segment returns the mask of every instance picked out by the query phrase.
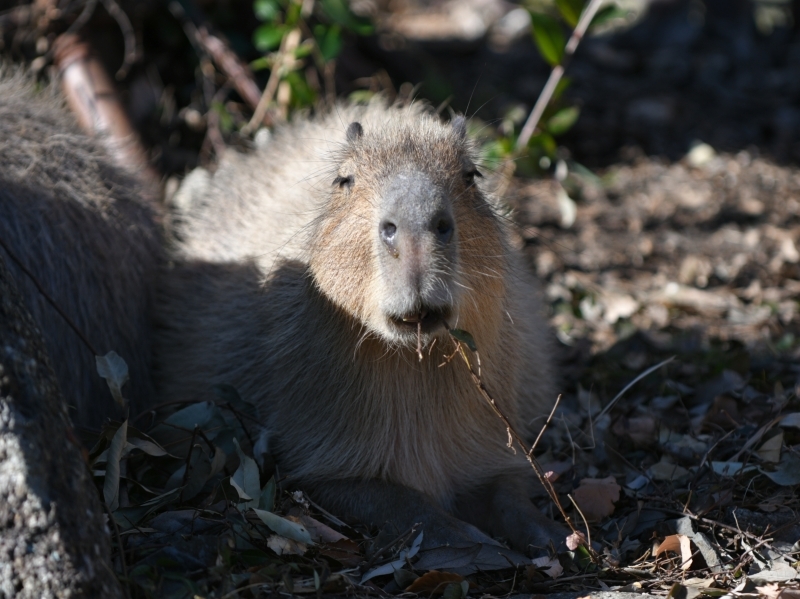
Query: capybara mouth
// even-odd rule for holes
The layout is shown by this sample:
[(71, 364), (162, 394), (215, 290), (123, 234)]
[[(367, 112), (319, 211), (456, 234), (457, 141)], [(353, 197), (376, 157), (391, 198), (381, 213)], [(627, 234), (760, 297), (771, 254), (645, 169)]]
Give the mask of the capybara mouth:
[(450, 314), (450, 310), (443, 308), (421, 308), (420, 310), (400, 317), (396, 316), (390, 316), (389, 319), (396, 328), (404, 331), (413, 332), (431, 333), (443, 327)]

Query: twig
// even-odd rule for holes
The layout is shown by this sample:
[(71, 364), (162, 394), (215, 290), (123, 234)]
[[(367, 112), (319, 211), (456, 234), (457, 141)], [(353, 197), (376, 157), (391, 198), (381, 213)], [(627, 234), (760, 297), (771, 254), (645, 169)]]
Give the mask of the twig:
[(122, 542), (121, 536), (118, 524), (115, 519), (108, 505), (101, 498), (101, 502), (106, 513), (112, 524), (116, 542), (120, 552), (120, 559), (123, 572), (123, 576), (125, 580), (125, 591), (127, 599), (131, 599), (131, 591), (124, 548)]
[(102, 0), (104, 7), (108, 13), (117, 23), (123, 35), (125, 52), (123, 63), (118, 70), (115, 76), (117, 80), (123, 79), (127, 74), (131, 66), (137, 61), (138, 55), (134, 29), (127, 15), (120, 7), (116, 0)]
[(275, 57), (268, 81), (263, 92), (260, 96), (251, 119), (246, 126), (242, 128), (242, 133), (246, 135), (254, 131), (264, 122), (267, 115), (267, 110), (277, 90), (283, 74), (284, 69), (288, 61), (287, 57), (291, 56), (291, 60), (294, 60), (293, 55), (294, 51), (300, 43), (301, 33), (299, 29), (294, 29), (283, 37), (278, 51), (275, 55)]
[(187, 484), (189, 479), (190, 472), (191, 460), (195, 444), (195, 440), (199, 428), (196, 424), (192, 432), (192, 436), (190, 440), (189, 449), (185, 462), (185, 470), (183, 478), (182, 485), (184, 488)]
[[(572, 532), (576, 534), (583, 535), (575, 527), (571, 519), (567, 514), (560, 502), (551, 481), (545, 476), (543, 470), (522, 438), (502, 411), (474, 369), (459, 340), (453, 337), (457, 345), (457, 350), (467, 367), (474, 384), (495, 413), (505, 425), (509, 440), (508, 445), (512, 450), (514, 441), (522, 451), (547, 493), (558, 509), (562, 517)], [(600, 558), (589, 544), (586, 548), (595, 562)], [(450, 328), (445, 322), (445, 326), (449, 332)]]
[(554, 67), (540, 95), (520, 133), (515, 148), (518, 151), (526, 147), (537, 126), (542, 115), (564, 73), (567, 66), (601, 4), (604, 0), (591, 0), (583, 12), (565, 47), (561, 63)]
[(556, 411), (560, 403), (562, 396), (563, 395), (559, 394), (553, 407), (546, 421), (540, 430), (533, 444), (530, 449), (529, 453), (533, 453), (538, 445), (539, 442), (545, 431), (549, 426)]
[(600, 420), (631, 387), (639, 381), (658, 369), (674, 360), (676, 356), (671, 356), (671, 357), (648, 369), (640, 374), (624, 387), (604, 408), (598, 415), (595, 420)]
[(570, 500), (574, 507), (581, 517), (587, 532), (587, 547), (591, 547), (591, 534), (587, 519), (580, 508), (577, 503), (574, 499), (571, 494), (566, 495)]
[(169, 2), (169, 10), (182, 24), (187, 35), (193, 45), (208, 55), (224, 75), (232, 82), (233, 86), (245, 102), (253, 109), (257, 107), (261, 94), (253, 79), (249, 69), (221, 38), (211, 33), (198, 9), (186, 0), (176, 1)]

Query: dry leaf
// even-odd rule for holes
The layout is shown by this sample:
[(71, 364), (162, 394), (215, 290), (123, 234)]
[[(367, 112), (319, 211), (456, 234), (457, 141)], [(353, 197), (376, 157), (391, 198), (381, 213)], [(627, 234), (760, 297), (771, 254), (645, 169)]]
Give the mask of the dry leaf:
[(363, 556), (357, 543), (351, 539), (343, 538), (334, 542), (321, 545), (319, 550), (320, 554), (330, 557), (346, 567), (354, 567), (359, 565), (363, 560)]
[(619, 500), (621, 489), (614, 477), (610, 476), (604, 479), (582, 479), (580, 485), (574, 492), (574, 498), (580, 510), (589, 522), (600, 521), (614, 512), (614, 503)]
[(432, 570), (418, 578), (410, 585), (405, 589), (407, 592), (431, 594), (442, 594), (449, 583), (459, 583), (465, 579), (457, 574)]
[(289, 554), (294, 555), (303, 555), (307, 550), (307, 546), (303, 543), (277, 535), (271, 535), (267, 540), (267, 546), (279, 555)]
[(557, 558), (552, 558), (548, 556), (532, 559), (532, 565), (543, 572), (550, 577), (554, 579), (560, 576), (563, 572), (563, 568)]
[(313, 540), (325, 543), (334, 543), (348, 537), (336, 531), (323, 523), (308, 515), (301, 515), (297, 518), (287, 517), (290, 519), (294, 519), (304, 526)]
[(653, 416), (642, 416), (632, 418), (621, 418), (614, 423), (612, 429), (614, 434), (621, 437), (627, 437), (638, 447), (645, 447), (653, 445), (658, 439), (659, 424)]
[(690, 472), (687, 469), (667, 461), (666, 462), (663, 457), (661, 461), (654, 464), (649, 468), (649, 472), (652, 479), (658, 481), (678, 481), (687, 478)]
[(781, 431), (766, 441), (765, 441), (757, 451), (757, 455), (765, 462), (778, 464), (780, 461), (781, 453), (781, 449), (783, 442), (783, 432)]
[(692, 561), (691, 540), (685, 535), (678, 534), (667, 536), (654, 553), (656, 557), (668, 551), (681, 555), (681, 561), (680, 568), (685, 571), (691, 567)]

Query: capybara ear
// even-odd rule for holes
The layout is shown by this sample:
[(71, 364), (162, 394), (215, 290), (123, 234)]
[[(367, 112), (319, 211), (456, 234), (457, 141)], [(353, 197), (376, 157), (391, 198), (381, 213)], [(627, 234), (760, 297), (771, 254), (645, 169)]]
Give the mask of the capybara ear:
[(354, 121), (347, 127), (346, 135), (348, 142), (353, 142), (360, 138), (363, 134), (363, 129), (360, 123)]
[(462, 139), (466, 137), (467, 128), (466, 127), (466, 120), (464, 116), (460, 115), (452, 119), (452, 126), (458, 137)]

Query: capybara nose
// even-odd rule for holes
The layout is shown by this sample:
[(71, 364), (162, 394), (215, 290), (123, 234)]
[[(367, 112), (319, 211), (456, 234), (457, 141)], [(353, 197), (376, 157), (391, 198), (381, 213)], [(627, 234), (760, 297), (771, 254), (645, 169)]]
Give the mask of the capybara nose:
[(404, 171), (394, 176), (387, 184), (382, 199), (379, 233), (381, 241), (394, 257), (400, 257), (401, 253), (410, 249), (422, 247), (430, 251), (437, 245), (448, 245), (452, 239), (456, 227), (447, 196), (440, 187), (433, 182), (428, 174), (418, 171)]
[[(403, 223), (401, 219), (394, 219), (387, 218), (380, 221), (380, 239), (393, 256), (398, 257), (400, 240), (402, 236), (418, 237), (420, 231), (409, 223)], [(433, 233), (438, 243), (444, 245), (448, 244), (452, 240), (454, 229), (454, 222), (452, 216), (447, 214), (443, 215), (435, 215), (430, 221), (427, 231)], [(400, 227), (394, 222), (397, 221), (401, 223)]]

